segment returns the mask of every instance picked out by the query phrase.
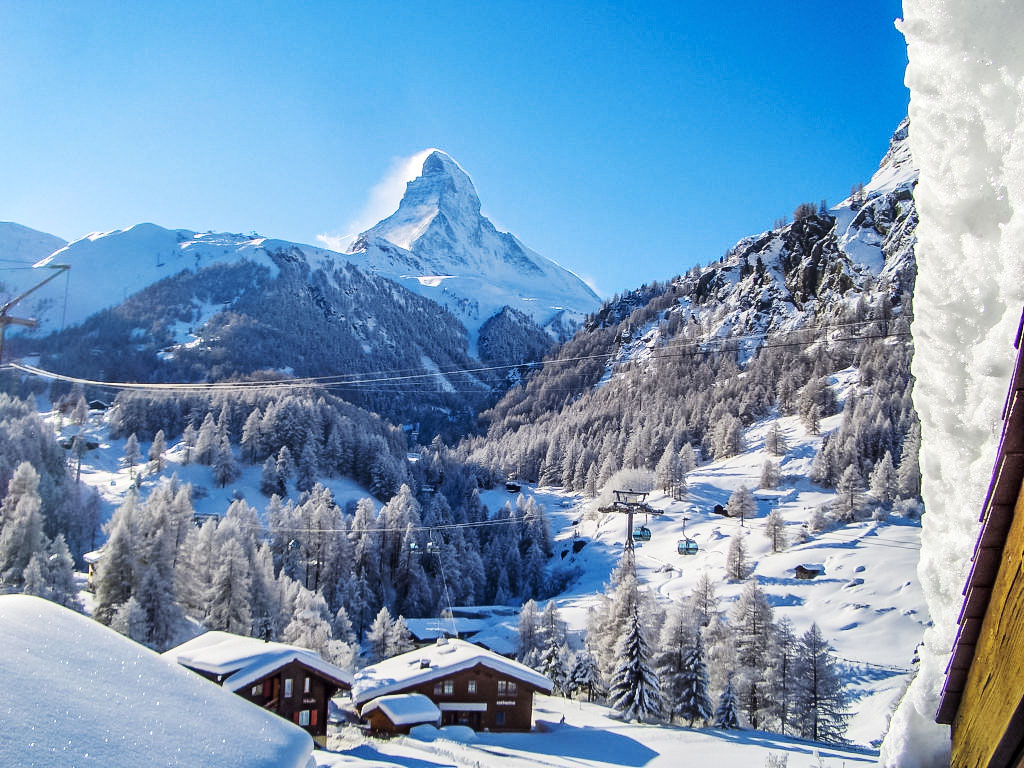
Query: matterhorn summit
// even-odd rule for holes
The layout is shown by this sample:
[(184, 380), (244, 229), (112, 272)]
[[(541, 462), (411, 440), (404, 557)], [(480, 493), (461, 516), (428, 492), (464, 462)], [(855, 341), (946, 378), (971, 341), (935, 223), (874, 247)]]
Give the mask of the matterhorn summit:
[(583, 317), (597, 308), (601, 300), (578, 276), (531, 250), (509, 233), (499, 232), (481, 212), (481, 202), (470, 177), (448, 154), (436, 149), (426, 156), (419, 176), (409, 182), (397, 211), (360, 235), (347, 257), (448, 307), (475, 337), (484, 323), (507, 307), (520, 311), (558, 338), (575, 328)]

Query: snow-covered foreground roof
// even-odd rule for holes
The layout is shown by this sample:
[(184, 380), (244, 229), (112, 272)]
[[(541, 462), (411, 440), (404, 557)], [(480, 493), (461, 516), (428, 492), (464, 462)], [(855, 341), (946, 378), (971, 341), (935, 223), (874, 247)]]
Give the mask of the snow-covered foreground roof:
[(543, 692), (551, 692), (552, 682), (545, 676), (526, 666), (471, 643), (456, 639), (448, 639), (443, 642), (399, 655), (365, 668), (357, 673), (352, 693), (353, 700), (357, 705), (367, 700), (463, 670), (470, 669), (479, 664), (534, 686)]
[(322, 659), (318, 654), (305, 648), (251, 638), (220, 631), (209, 631), (164, 653), (164, 657), (188, 667), (217, 675), (229, 675), (222, 683), (225, 688), (236, 691), (260, 679), (292, 661), (297, 661), (346, 687), (351, 687), (353, 679), (351, 674)]
[(3, 682), (2, 729), (0, 736), (0, 766), (122, 766), (155, 765), (222, 768), (228, 766), (304, 767), (311, 761), (312, 738), (298, 727), (239, 698), (86, 617), (39, 598), (20, 595), (0, 595), (0, 678)]
[(361, 716), (365, 718), (369, 713), (376, 709), (380, 709), (394, 725), (399, 726), (440, 721), (441, 716), (440, 709), (424, 694), (413, 693), (382, 696), (372, 700), (361, 710)]

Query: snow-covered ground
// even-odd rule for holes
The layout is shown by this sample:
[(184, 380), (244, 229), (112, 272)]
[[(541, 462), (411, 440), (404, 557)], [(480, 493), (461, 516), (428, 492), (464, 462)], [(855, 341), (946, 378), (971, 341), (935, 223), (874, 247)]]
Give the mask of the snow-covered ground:
[(444, 766), (483, 766), (499, 768), (638, 766), (646, 768), (672, 768), (687, 764), (713, 765), (717, 768), (760, 768), (771, 754), (788, 758), (787, 768), (858, 766), (875, 764), (876, 754), (871, 750), (833, 748), (759, 731), (703, 729), (624, 723), (615, 719), (610, 709), (589, 703), (538, 695), (534, 705), (535, 727), (531, 733), (473, 733), (459, 727), (436, 730), (429, 726), (414, 729), (416, 735), (385, 740), (365, 738), (359, 730), (348, 726), (327, 740), (330, 751), (314, 752), (318, 766), (407, 766), (411, 768), (430, 768)]
[[(768, 595), (777, 617), (788, 617), (802, 634), (814, 621), (833, 645), (854, 698), (848, 740), (865, 748), (876, 747), (885, 731), (890, 713), (913, 672), (916, 648), (929, 621), (916, 575), (920, 534), (919, 521), (894, 516), (885, 522), (868, 520), (808, 536), (805, 527), (815, 507), (834, 498), (832, 492), (805, 479), (823, 434), (839, 426), (841, 415), (822, 419), (820, 435), (809, 435), (795, 416), (777, 419), (788, 449), (780, 461), (781, 485), (772, 491), (758, 488), (763, 463), (768, 457), (763, 440), (773, 420), (758, 422), (745, 431), (746, 453), (698, 467), (689, 474), (686, 501), (675, 501), (656, 490), (648, 500), (664, 514), (636, 520), (652, 529), (652, 541), (636, 544), (639, 575), (663, 602), (687, 597), (704, 571), (709, 573), (724, 611), (739, 596), (743, 585), (726, 577), (726, 557), (732, 536), (743, 536), (753, 569), (752, 577)], [(523, 486), (523, 493), (534, 496), (546, 508), (556, 546), (552, 568), (567, 578), (568, 587), (553, 599), (569, 627), (570, 644), (581, 647), (588, 617), (622, 552), (627, 529), (625, 516), (598, 513), (596, 503), (558, 489)], [(647, 757), (674, 756), (672, 744), (684, 743), (707, 754), (758, 751), (758, 763), (780, 743), (809, 758), (811, 747), (761, 733), (741, 735), (648, 726), (627, 726), (607, 718), (607, 710), (545, 698), (536, 717), (544, 724), (537, 733), (491, 744), (483, 734), (471, 749), (510, 750), (545, 751), (553, 733), (589, 746), (584, 734), (609, 740), (609, 751), (597, 750), (594, 760), (616, 748), (611, 764), (635, 764), (629, 746), (635, 742), (654, 752)], [(259, 491), (260, 467), (244, 466), (242, 476), (227, 488), (216, 488), (208, 466), (182, 464), (182, 447), (171, 444), (161, 476), (175, 475), (201, 489), (194, 505), (198, 513), (223, 514), (237, 492), (262, 513), (267, 500)], [(107, 438), (102, 414), (93, 413), (85, 433), (101, 445), (88, 453), (82, 479), (101, 492), (107, 517), (121, 501), (132, 483), (122, 461), (124, 441)], [(474, 638), (507, 653), (516, 647), (517, 607), (470, 608), (480, 631)], [(758, 510), (743, 521), (713, 514), (715, 504), (724, 504), (740, 484), (754, 492)], [(767, 515), (776, 506), (785, 518), (790, 546), (774, 555), (764, 529)], [(325, 479), (339, 504), (370, 496), (366, 490), (348, 479)], [(516, 496), (500, 488), (482, 492), (482, 501), (493, 514), (505, 503), (515, 504)], [(797, 580), (792, 569), (799, 564), (823, 565), (824, 574), (813, 580)], [(699, 553), (687, 557), (677, 553), (677, 543), (684, 535), (698, 542)], [(852, 381), (839, 375), (833, 389), (842, 400)], [(143, 493), (159, 480), (144, 467)], [(561, 718), (560, 706), (572, 728), (550, 725)], [(78, 429), (66, 423), (60, 431), (65, 437)], [(573, 551), (576, 540), (587, 542), (578, 553)], [(552, 750), (570, 761), (573, 752)], [(537, 758), (507, 758), (540, 764)], [(363, 745), (360, 754), (381, 748)], [(492, 763), (483, 756), (476, 758), (482, 765)], [(414, 747), (421, 753), (438, 747)]]

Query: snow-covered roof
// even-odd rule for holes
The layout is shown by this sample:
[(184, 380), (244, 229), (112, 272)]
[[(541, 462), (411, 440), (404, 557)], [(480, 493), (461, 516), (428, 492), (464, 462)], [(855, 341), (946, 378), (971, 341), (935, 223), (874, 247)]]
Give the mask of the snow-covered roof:
[(102, 558), (104, 553), (102, 549), (98, 549), (86, 553), (82, 556), (86, 563), (92, 564), (97, 562)]
[(312, 758), (312, 739), (304, 730), (216, 686), (81, 614), (41, 599), (23, 595), (0, 595), (0, 678), (4, 685), (3, 734), (0, 743), (0, 766), (74, 765), (135, 766), (139, 764), (198, 767), (242, 766), (304, 768)]
[(439, 637), (453, 634), (453, 626), (455, 635), (465, 635), (480, 631), (489, 625), (489, 621), (478, 618), (470, 618), (457, 617), (453, 618), (408, 618), (404, 619), (406, 626), (417, 640), (435, 640)]
[(405, 653), (367, 667), (357, 673), (352, 691), (353, 701), (357, 704), (431, 680), (481, 665), (533, 686), (545, 693), (552, 691), (552, 683), (547, 677), (520, 663), (468, 642), (456, 639), (447, 639), (436, 644)]
[(366, 704), (361, 711), (361, 716), (365, 718), (369, 713), (376, 709), (380, 709), (394, 725), (399, 726), (439, 722), (441, 715), (440, 709), (426, 696), (418, 693), (379, 696)]
[(263, 678), (289, 663), (297, 661), (347, 688), (352, 686), (353, 679), (350, 673), (324, 660), (315, 652), (301, 647), (271, 642), (220, 631), (209, 631), (164, 653), (164, 657), (190, 668), (212, 674), (226, 676), (222, 683), (225, 688), (236, 691)]

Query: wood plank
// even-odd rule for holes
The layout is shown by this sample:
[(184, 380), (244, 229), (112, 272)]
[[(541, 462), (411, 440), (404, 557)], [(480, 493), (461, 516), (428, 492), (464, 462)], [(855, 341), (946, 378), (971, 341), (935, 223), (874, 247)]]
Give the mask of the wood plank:
[[(988, 767), (1005, 736), (1011, 720), (1019, 705), (1024, 685), (1024, 608), (1024, 494), (1019, 486), (1013, 518), (1002, 556), (1001, 564), (993, 586), (976, 644), (974, 659), (968, 674), (959, 710), (953, 724), (953, 747), (952, 766), (967, 768)], [(964, 610), (965, 617), (970, 616), (971, 610)]]

